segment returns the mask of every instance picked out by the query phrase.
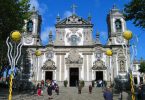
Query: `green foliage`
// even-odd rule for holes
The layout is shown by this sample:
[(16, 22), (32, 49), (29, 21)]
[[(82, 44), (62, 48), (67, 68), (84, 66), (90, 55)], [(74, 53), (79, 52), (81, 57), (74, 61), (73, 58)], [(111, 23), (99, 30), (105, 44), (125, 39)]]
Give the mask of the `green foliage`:
[(67, 87), (68, 81), (66, 80), (64, 80), (64, 86)]
[(144, 73), (145, 73), (145, 61), (143, 61), (140, 63), (140, 67), (139, 72)]
[(144, 29), (145, 27), (145, 16), (144, 18), (145, 14), (145, 0), (132, 0), (127, 4), (125, 5), (124, 14), (126, 18), (126, 20), (131, 20), (134, 22), (132, 23), (136, 25), (135, 26), (139, 27)]
[(80, 80), (80, 86), (83, 87), (85, 86), (85, 82), (82, 80)]
[(24, 23), (25, 25), (24, 20), (29, 19), (30, 15), (29, 10), (30, 7), (29, 0), (0, 0), (0, 57), (1, 55), (0, 60), (0, 65), (4, 65), (4, 64), (7, 60), (7, 46), (5, 42), (7, 37), (9, 36), (11, 32), (15, 30), (19, 30), (20, 32), (24, 31), (23, 29)]

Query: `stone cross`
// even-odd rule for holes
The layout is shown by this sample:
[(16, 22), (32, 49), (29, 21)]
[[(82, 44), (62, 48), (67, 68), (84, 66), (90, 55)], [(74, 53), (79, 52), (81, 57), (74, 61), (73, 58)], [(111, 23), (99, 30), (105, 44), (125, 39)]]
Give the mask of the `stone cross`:
[(75, 14), (75, 11), (77, 7), (74, 3), (72, 6), (73, 14)]

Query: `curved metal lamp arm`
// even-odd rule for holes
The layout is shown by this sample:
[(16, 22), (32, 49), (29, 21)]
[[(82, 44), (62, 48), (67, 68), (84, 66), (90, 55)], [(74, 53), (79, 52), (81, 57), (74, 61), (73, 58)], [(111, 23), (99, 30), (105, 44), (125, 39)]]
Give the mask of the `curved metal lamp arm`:
[[(21, 49), (23, 45), (22, 45), (22, 42), (20, 42), (18, 46), (19, 46), (19, 48), (17, 47), (17, 53), (18, 53), (17, 58), (16, 58), (16, 64), (17, 64), (19, 58), (20, 58), (20, 55), (21, 55)], [(19, 53), (18, 52), (19, 52)]]
[(10, 65), (12, 65), (12, 58), (10, 56), (10, 45), (8, 41), (9, 41), (9, 36), (6, 41), (7, 47), (8, 45), (8, 50), (7, 54)]

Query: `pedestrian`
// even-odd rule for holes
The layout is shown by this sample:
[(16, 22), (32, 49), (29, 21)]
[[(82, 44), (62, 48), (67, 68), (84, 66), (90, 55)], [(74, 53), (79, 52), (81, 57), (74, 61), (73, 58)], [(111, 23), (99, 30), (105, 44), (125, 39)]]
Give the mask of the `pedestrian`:
[(44, 88), (44, 80), (42, 80), (41, 83), (42, 88)]
[(78, 88), (78, 94), (81, 94), (82, 87), (79, 83)]
[(142, 100), (142, 90), (140, 86), (138, 87), (137, 96), (138, 100)]
[(91, 95), (92, 91), (92, 85), (89, 85), (89, 92)]
[(41, 96), (41, 86), (39, 82), (37, 85), (37, 95), (40, 96)]
[(108, 87), (104, 92), (104, 94), (103, 95), (105, 100), (113, 100), (113, 95), (110, 89), (110, 87)]
[(52, 96), (52, 87), (51, 83), (48, 83), (47, 91), (48, 95), (48, 99), (51, 100), (49, 99), (53, 99)]
[(104, 80), (104, 85), (105, 89), (107, 85), (107, 81), (105, 80)]
[(58, 84), (56, 84), (55, 91), (57, 94), (58, 96), (59, 94), (59, 88)]

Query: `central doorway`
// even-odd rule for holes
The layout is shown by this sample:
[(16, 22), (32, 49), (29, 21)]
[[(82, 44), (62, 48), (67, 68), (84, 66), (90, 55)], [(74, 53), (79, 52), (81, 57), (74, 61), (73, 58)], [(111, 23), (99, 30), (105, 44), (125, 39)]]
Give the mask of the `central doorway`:
[(45, 74), (45, 81), (48, 80), (52, 80), (53, 78), (53, 72), (51, 71), (46, 71)]
[(103, 71), (96, 71), (96, 81), (101, 80), (103, 80)]
[(71, 87), (72, 87), (76, 86), (79, 80), (79, 68), (70, 68), (70, 76), (69, 74), (70, 79), (69, 83)]

